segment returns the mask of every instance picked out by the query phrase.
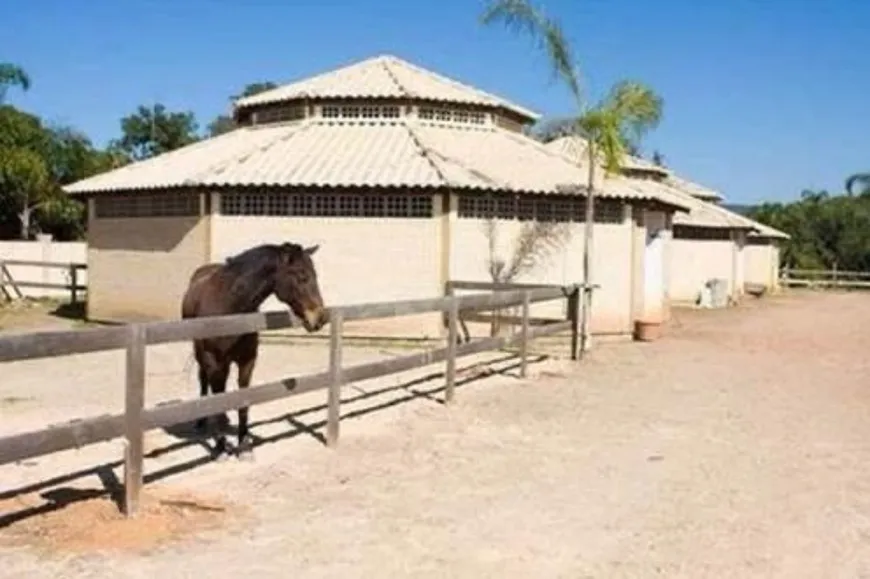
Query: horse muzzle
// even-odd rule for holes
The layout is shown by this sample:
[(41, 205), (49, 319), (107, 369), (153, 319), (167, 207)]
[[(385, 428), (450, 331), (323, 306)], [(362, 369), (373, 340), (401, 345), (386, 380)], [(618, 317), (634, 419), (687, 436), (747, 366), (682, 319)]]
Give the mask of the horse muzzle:
[(314, 309), (306, 310), (304, 315), (302, 318), (303, 325), (308, 332), (314, 332), (320, 330), (329, 320), (329, 313), (327, 309), (323, 308)]

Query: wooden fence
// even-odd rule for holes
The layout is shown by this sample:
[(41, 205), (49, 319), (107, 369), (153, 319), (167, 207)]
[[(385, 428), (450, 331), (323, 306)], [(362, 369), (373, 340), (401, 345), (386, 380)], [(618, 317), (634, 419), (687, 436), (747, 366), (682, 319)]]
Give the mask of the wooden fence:
[(849, 271), (839, 270), (835, 268), (830, 270), (818, 270), (783, 268), (780, 279), (780, 284), (785, 287), (828, 288), (857, 289), (870, 289), (870, 272)]
[[(80, 294), (86, 290), (88, 286), (78, 283), (81, 278), (79, 271), (87, 270), (87, 265), (83, 263), (75, 263), (40, 261), (21, 260), (0, 260), (0, 293), (10, 301), (25, 298), (21, 288), (35, 288), (68, 290), (70, 294), (70, 303), (76, 304)], [(15, 279), (10, 271), (8, 266), (37, 267), (41, 268), (62, 269), (68, 272), (69, 281), (65, 283), (40, 282), (29, 280)]]
[[(571, 331), (571, 359), (577, 359), (580, 285), (501, 291), (487, 294), (368, 304), (330, 308), (330, 359), (328, 371), (301, 376), (213, 395), (144, 408), (146, 346), (150, 345), (290, 327), (293, 323), (288, 312), (254, 313), (71, 331), (38, 332), (0, 338), (0, 362), (61, 356), (116, 349), (126, 349), (125, 413), (96, 417), (0, 438), (0, 465), (121, 437), (125, 438), (124, 500), (123, 509), (128, 516), (135, 514), (143, 481), (144, 432), (328, 387), (327, 444), (334, 447), (339, 437), (339, 393), (342, 385), (446, 361), (445, 401), (449, 404), (454, 398), (456, 358), (519, 344), (521, 377), (526, 375), (528, 343), (536, 337)], [(448, 316), (448, 335), (446, 347), (390, 359), (342, 367), (342, 328), (345, 321), (403, 316), (428, 312), (446, 312)], [(461, 344), (458, 338), (459, 313), (516, 305), (522, 308), (521, 329), (517, 335), (483, 338)], [(568, 318), (530, 327), (529, 304), (556, 299), (568, 299)]]

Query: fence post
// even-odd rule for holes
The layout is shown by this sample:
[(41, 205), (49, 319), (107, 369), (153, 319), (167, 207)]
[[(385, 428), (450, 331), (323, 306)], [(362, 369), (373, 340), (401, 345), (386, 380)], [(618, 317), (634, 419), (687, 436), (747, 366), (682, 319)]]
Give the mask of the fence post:
[(581, 291), (588, 291), (588, 289), (584, 286), (575, 286), (568, 298), (568, 320), (571, 321), (571, 360), (578, 360), (578, 350), (582, 351), (579, 347), (580, 319), (580, 313)]
[(341, 388), (343, 315), (342, 310), (332, 310), (330, 314), (330, 364), (329, 368), (330, 380), (328, 391), (327, 440), (327, 446), (332, 447), (337, 446), (339, 435), (340, 411), (340, 394)]
[(126, 350), (125, 432), (125, 455), (124, 484), (125, 491), (124, 504), (124, 512), (126, 516), (134, 516), (138, 509), (141, 488), (143, 484), (144, 439), (142, 419), (144, 404), (146, 358), (146, 337), (145, 326), (133, 323), (130, 327), (129, 340)]
[(528, 339), (529, 329), (530, 292), (527, 290), (523, 292), (522, 311), (521, 337), (520, 348), (520, 378), (526, 378), (527, 374)]
[(447, 348), (446, 371), (445, 404), (452, 402), (454, 396), (456, 372), (456, 356), (458, 333), (458, 320), (459, 302), (460, 298), (452, 294), (450, 306), (448, 313), (448, 339)]
[(71, 263), (69, 267), (70, 278), (71, 288), (71, 305), (75, 305), (77, 302), (77, 267), (75, 263)]

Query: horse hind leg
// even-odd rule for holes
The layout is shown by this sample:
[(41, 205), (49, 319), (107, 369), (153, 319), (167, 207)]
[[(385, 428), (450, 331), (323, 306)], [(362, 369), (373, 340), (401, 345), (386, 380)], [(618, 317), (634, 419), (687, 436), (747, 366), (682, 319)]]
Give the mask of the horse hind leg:
[[(212, 416), (216, 423), (217, 428), (217, 432), (215, 436), (215, 454), (220, 457), (228, 453), (226, 433), (229, 428), (229, 420), (226, 414), (223, 413)], [(213, 394), (221, 394), (225, 392), (229, 371), (229, 366), (219, 366), (209, 374), (209, 383)]]
[[(208, 373), (205, 368), (200, 367), (198, 373), (198, 378), (200, 386), (200, 397), (206, 397), (209, 392), (209, 380)], [(208, 430), (208, 417), (201, 417), (196, 420), (195, 427), (197, 432), (204, 433)]]

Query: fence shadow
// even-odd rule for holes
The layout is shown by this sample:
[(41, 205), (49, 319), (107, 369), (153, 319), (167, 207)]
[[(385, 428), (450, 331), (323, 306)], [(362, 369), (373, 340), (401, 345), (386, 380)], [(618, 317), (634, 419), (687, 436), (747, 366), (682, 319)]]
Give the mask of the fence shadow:
[[(123, 487), (114, 470), (124, 465), (124, 460), (116, 460), (54, 477), (50, 479), (0, 492), (0, 503), (35, 493), (45, 502), (37, 505), (24, 505), (11, 512), (0, 512), (0, 531), (26, 519), (60, 510), (77, 502), (105, 498), (113, 500), (120, 508), (123, 498)], [(299, 418), (326, 410), (327, 404), (318, 404), (276, 417), (252, 422), (250, 426), (255, 448), (304, 435), (308, 435), (325, 445), (325, 419), (314, 423), (307, 423)], [(145, 454), (145, 458), (155, 458), (168, 455), (199, 445), (207, 451), (204, 455), (148, 473), (143, 477), (145, 486), (194, 469), (215, 461), (213, 449), (207, 442), (208, 437), (198, 434), (191, 423), (182, 423), (162, 430), (177, 440), (169, 444), (152, 450)], [(445, 376), (444, 371), (437, 371), (402, 383), (349, 396), (342, 396), (342, 405), (361, 402), (397, 391), (405, 390), (407, 395), (361, 408), (342, 414), (341, 420), (356, 419), (381, 410), (423, 398), (442, 405), (443, 400), (435, 396), (445, 390), (446, 385), (442, 384), (423, 389), (415, 387)], [(455, 384), (457, 390), (493, 374), (506, 375), (520, 367), (518, 355), (510, 354), (498, 358), (457, 367), (457, 378)], [(255, 431), (257, 426), (286, 423), (291, 429), (267, 437), (257, 436)], [(99, 478), (100, 488), (79, 488), (70, 485), (92, 476)], [(460, 377), (460, 373), (481, 365), (491, 370), (491, 374)], [(529, 355), (527, 359), (529, 365), (538, 364), (550, 358), (547, 354)], [(490, 366), (516, 359), (512, 364), (496, 368)]]

